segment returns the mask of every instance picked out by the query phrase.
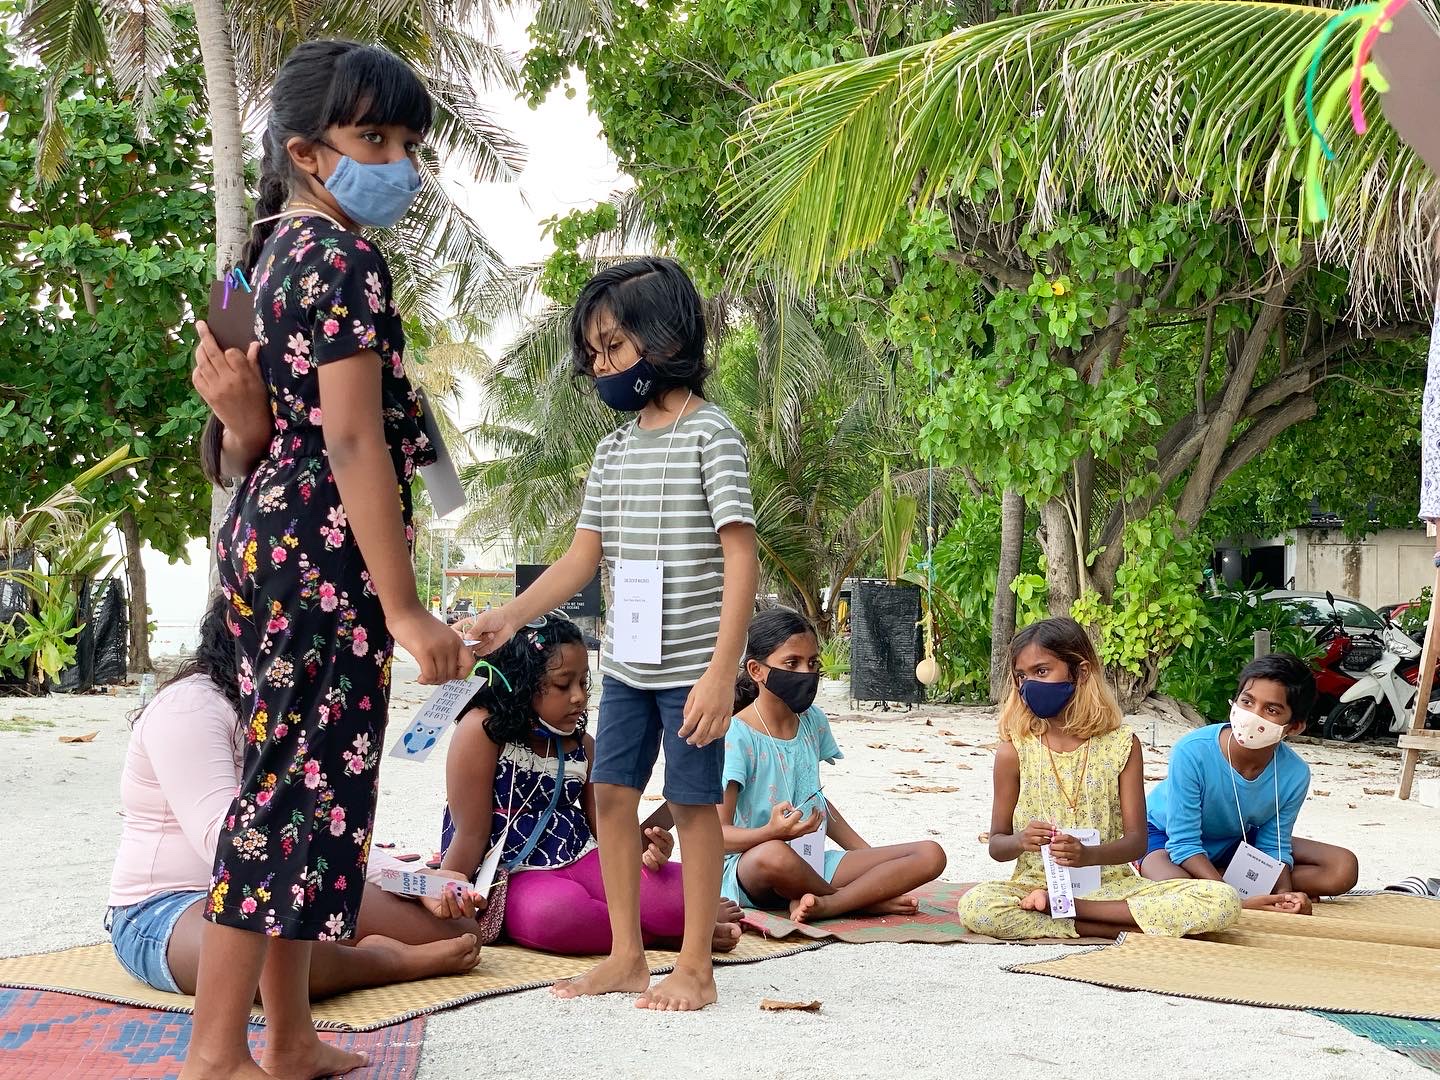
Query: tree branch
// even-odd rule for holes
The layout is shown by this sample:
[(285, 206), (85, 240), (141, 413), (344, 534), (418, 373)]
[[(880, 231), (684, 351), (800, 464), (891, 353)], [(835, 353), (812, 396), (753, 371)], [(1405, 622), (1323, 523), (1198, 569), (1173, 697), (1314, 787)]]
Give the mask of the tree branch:
[(1260, 303), (1260, 310), (1229, 368), (1214, 416), (1206, 425), (1206, 434), (1177, 507), (1177, 516), (1192, 525), (1199, 521), (1215, 487), (1215, 477), (1235, 426), (1242, 418), (1245, 404), (1252, 391), (1256, 371), (1269, 346), (1276, 327), (1281, 325), (1286, 313), (1285, 302), (1293, 287), (1310, 268), (1307, 259), (1293, 269), (1277, 268)]
[[(1232, 474), (1255, 458), (1285, 430), (1316, 415), (1317, 407), (1313, 394), (1304, 393), (1272, 407), (1257, 415), (1243, 434), (1228, 448), (1215, 472), (1210, 493), (1205, 502), (1206, 507), (1215, 493)], [(1188, 522), (1192, 526), (1198, 523), (1197, 518)]]
[(1206, 411), (1205, 388), (1208, 375), (1209, 362), (1213, 346), (1215, 314), (1213, 309), (1206, 314), (1203, 343), (1195, 383), (1195, 411), (1198, 422), (1204, 422)]
[(1026, 273), (988, 254), (978, 251), (967, 253), (955, 251), (941, 253), (940, 258), (944, 261), (964, 266), (992, 278), (1000, 284), (1023, 291), (1029, 288), (1033, 280), (1033, 273)]

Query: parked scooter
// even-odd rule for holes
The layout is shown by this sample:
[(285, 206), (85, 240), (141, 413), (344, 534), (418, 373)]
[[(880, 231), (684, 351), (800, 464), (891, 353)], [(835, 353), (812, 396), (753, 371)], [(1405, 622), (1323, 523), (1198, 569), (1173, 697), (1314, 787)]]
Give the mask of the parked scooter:
[[(1336, 690), (1345, 678), (1354, 681), (1337, 695), (1340, 700), (1325, 719), (1324, 736), (1341, 742), (1358, 742), (1378, 730), (1397, 734), (1409, 728), (1418, 690), (1421, 648), (1388, 618), (1384, 630), (1346, 634), (1336, 614), (1336, 633), (1330, 638), (1325, 661), (1335, 654), (1331, 686)], [(1427, 727), (1440, 727), (1440, 701), (1433, 696), (1427, 709)], [(1333, 595), (1326, 593), (1334, 609)]]

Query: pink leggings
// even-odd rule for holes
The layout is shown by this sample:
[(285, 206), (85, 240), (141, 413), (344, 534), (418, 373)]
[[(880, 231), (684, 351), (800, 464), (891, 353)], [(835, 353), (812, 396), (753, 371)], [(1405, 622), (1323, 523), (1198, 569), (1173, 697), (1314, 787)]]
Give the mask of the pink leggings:
[[(572, 865), (556, 870), (531, 870), (515, 874), (509, 879), (505, 904), (504, 931), (511, 940), (528, 948), (559, 954), (588, 955), (609, 954), (612, 938), (597, 849)], [(657, 872), (642, 868), (640, 887), (640, 910), (642, 933), (647, 946), (660, 939), (679, 940), (684, 933), (684, 910), (681, 866), (670, 861)]]

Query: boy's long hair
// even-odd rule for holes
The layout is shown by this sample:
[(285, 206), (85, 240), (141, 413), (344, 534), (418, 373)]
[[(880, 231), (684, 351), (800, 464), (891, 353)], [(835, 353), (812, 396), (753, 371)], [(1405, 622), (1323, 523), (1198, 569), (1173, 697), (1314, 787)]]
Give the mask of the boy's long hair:
[(705, 355), (707, 335), (703, 302), (691, 279), (675, 260), (660, 257), (645, 257), (610, 265), (593, 276), (585, 285), (572, 312), (570, 330), (574, 378), (588, 380), (596, 378), (585, 334), (592, 318), (602, 311), (607, 311), (620, 329), (630, 336), (657, 371), (657, 393), (676, 387), (690, 390), (696, 397), (705, 398), (705, 382), (711, 371)]
[[(1089, 739), (1117, 730), (1123, 723), (1123, 714), (1105, 680), (1103, 670), (1092, 642), (1082, 627), (1071, 618), (1050, 618), (1032, 624), (1019, 631), (1012, 640), (1009, 652), (1011, 682), (999, 715), (999, 731), (1001, 738), (1012, 742), (1045, 735), (1054, 722), (1076, 738)], [(1058, 716), (1049, 720), (1036, 716), (1024, 702), (1014, 670), (1016, 658), (1029, 645), (1036, 645), (1055, 656), (1066, 664), (1076, 685), (1075, 695)]]
[[(544, 617), (542, 625), (522, 627), (509, 641), (485, 659), (504, 675), (503, 679), (481, 666), (477, 673), (490, 676), (489, 682), (476, 693), (466, 709), (484, 709), (488, 714), (483, 723), (486, 732), (497, 745), (527, 743), (538, 722), (533, 700), (542, 689), (546, 675), (566, 644), (585, 645), (583, 635), (576, 624), (559, 613), (552, 613)], [(583, 718), (575, 731), (575, 738), (583, 737), (586, 724)]]

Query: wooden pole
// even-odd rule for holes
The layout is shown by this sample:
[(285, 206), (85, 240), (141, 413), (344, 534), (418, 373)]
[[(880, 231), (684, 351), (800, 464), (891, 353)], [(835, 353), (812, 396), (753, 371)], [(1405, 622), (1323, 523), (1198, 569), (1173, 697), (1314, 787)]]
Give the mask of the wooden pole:
[(1425, 727), (1434, 679), (1437, 643), (1440, 638), (1440, 619), (1436, 619), (1440, 606), (1440, 554), (1437, 554), (1436, 580), (1432, 589), (1431, 604), (1420, 662), (1420, 672), (1416, 698), (1409, 731), (1398, 740), (1402, 751), (1402, 765), (1397, 797), (1402, 800), (1410, 799), (1418, 759), (1428, 740), (1432, 741), (1436, 750), (1440, 750), (1440, 735), (1427, 735)]

